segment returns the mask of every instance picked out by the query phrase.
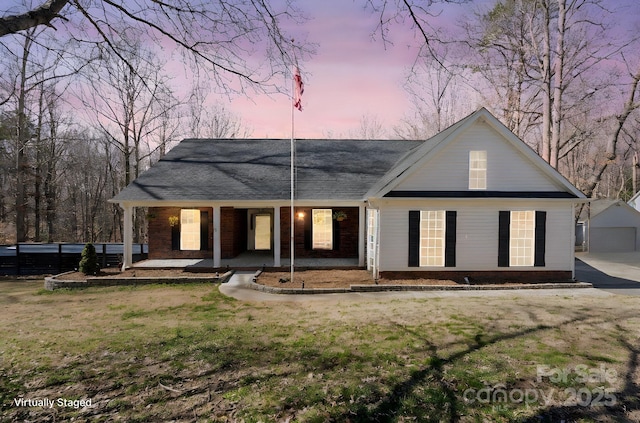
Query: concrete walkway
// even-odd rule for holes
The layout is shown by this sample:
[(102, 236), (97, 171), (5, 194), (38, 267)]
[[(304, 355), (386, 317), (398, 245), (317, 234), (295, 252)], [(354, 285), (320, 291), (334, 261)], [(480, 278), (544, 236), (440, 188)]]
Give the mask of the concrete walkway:
[(333, 303), (359, 301), (375, 301), (393, 299), (455, 298), (474, 297), (497, 297), (512, 298), (522, 296), (540, 296), (599, 296), (606, 297), (612, 294), (593, 288), (567, 289), (534, 289), (512, 290), (466, 291), (402, 291), (368, 292), (364, 293), (356, 292), (334, 294), (294, 295), (265, 293), (249, 288), (248, 285), (254, 276), (254, 272), (240, 272), (235, 273), (228, 282), (220, 285), (220, 292), (228, 296), (242, 301), (255, 302), (289, 302), (302, 303), (310, 301), (329, 301)]
[(588, 282), (592, 283), (595, 288), (615, 294), (640, 296), (640, 252), (635, 252), (631, 253), (576, 253), (576, 278), (580, 281)]

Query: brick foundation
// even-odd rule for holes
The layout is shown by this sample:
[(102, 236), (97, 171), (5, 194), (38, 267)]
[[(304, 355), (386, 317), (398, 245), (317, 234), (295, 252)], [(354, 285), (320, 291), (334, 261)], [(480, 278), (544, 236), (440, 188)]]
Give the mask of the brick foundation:
[(406, 279), (420, 279), (424, 278), (433, 279), (448, 279), (464, 285), (466, 277), (470, 278), (471, 284), (522, 283), (568, 282), (573, 280), (571, 271), (380, 271), (380, 278), (393, 280)]

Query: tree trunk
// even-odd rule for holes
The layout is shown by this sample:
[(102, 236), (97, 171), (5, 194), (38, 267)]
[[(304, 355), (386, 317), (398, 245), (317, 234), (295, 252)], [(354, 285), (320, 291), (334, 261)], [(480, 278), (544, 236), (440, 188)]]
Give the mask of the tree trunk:
[(594, 171), (588, 179), (586, 183), (583, 191), (587, 197), (591, 197), (594, 191), (601, 179), (604, 172), (608, 166), (617, 156), (616, 151), (617, 143), (625, 123), (632, 111), (640, 107), (640, 103), (636, 102), (636, 97), (640, 80), (640, 69), (636, 74), (632, 76), (632, 83), (628, 97), (624, 105), (622, 113), (617, 116), (615, 129), (607, 140), (605, 156), (605, 159), (596, 164)]
[(26, 75), (31, 43), (30, 34), (26, 34), (23, 50), (20, 81), (20, 89), (18, 95), (18, 128), (16, 151), (16, 199), (15, 203), (16, 223), (16, 242), (25, 242), (27, 239), (27, 199), (25, 187), (28, 164), (27, 158), (25, 152), (29, 138), (26, 111)]
[(552, 94), (551, 79), (551, 69), (550, 24), (550, 7), (546, 0), (543, 4), (544, 23), (543, 28), (543, 58), (541, 71), (542, 75), (543, 107), (542, 105), (542, 144), (541, 155), (544, 160), (550, 163), (551, 159), (551, 106), (552, 108), (551, 99)]
[(561, 131), (562, 113), (562, 97), (564, 86), (563, 74), (564, 72), (564, 39), (566, 28), (566, 0), (557, 0), (558, 5), (557, 34), (554, 70), (553, 96), (552, 100), (551, 121), (551, 132), (550, 155), (549, 162), (551, 166), (557, 169)]

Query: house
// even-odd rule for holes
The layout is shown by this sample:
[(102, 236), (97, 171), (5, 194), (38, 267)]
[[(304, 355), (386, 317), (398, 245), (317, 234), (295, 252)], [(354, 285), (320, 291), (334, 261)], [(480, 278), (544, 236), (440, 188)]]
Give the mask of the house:
[(607, 199), (597, 199), (590, 202), (589, 216), (583, 218), (586, 229), (586, 241), (590, 252), (630, 252), (637, 251), (640, 244), (640, 213), (628, 204), (621, 200)]
[[(466, 276), (479, 281), (524, 279), (540, 281), (573, 279), (574, 266), (574, 206), (585, 201), (585, 196), (483, 108), (426, 141), (354, 140), (297, 140), (296, 145), (296, 176), (294, 218), (295, 258), (345, 258), (372, 271), (374, 277), (439, 277), (463, 280)], [(131, 243), (132, 208), (149, 206), (149, 258), (212, 258), (214, 267), (220, 267), (224, 260), (248, 251), (267, 251), (274, 267), (282, 267), (290, 255), (290, 140), (209, 140), (189, 139), (182, 142), (111, 200), (125, 210), (125, 250)], [(130, 250), (125, 251), (124, 266), (131, 265)]]

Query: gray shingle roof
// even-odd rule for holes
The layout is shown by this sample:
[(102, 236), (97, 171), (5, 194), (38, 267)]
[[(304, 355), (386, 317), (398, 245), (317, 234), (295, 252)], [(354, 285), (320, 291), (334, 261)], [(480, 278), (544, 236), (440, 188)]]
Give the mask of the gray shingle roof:
[[(242, 200), (285, 200), (290, 198), (290, 140), (256, 139), (247, 140), (229, 139), (186, 139), (173, 148), (165, 157), (141, 175), (115, 197), (113, 202), (158, 200), (173, 201)], [(369, 189), (407, 153), (420, 145), (422, 141), (364, 140), (314, 140), (296, 140), (297, 199), (362, 200)]]

